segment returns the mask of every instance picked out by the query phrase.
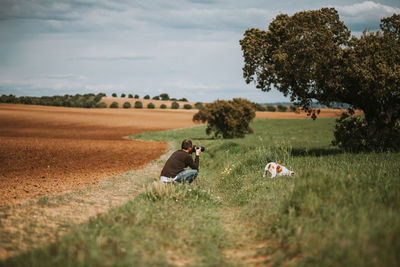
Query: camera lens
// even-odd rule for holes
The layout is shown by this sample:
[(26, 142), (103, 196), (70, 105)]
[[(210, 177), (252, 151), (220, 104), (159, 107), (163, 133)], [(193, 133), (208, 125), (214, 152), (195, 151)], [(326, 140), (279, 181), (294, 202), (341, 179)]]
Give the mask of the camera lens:
[(200, 147), (198, 146), (194, 146), (194, 150), (199, 149), (197, 148), (201, 148), (201, 151), (204, 152), (205, 151), (205, 147), (201, 146)]

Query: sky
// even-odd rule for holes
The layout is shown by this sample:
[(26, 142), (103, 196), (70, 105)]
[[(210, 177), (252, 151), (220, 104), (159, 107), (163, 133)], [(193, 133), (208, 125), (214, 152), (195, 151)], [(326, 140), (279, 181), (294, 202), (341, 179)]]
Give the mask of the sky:
[(260, 103), (284, 102), (290, 99), (274, 89), (269, 92), (262, 92), (252, 84), (245, 84), (242, 69), (244, 64), (239, 41), (248, 28), (266, 29), (271, 21), (281, 13), (290, 15), (303, 10), (315, 10), (324, 7), (334, 7), (353, 34), (358, 36), (366, 27), (373, 32), (379, 28), (380, 19), (400, 12), (400, 0), (385, 0), (365, 1), (343, 0), (320, 1), (314, 0), (291, 1), (261, 0), (168, 0), (114, 0), (0, 0), (0, 94), (13, 94), (17, 96), (45, 96), (84, 93), (106, 93), (109, 97), (113, 93), (137, 94), (141, 97), (148, 94), (152, 97), (164, 93), (176, 98), (186, 98), (190, 101), (212, 102), (218, 99), (228, 100), (239, 96)]

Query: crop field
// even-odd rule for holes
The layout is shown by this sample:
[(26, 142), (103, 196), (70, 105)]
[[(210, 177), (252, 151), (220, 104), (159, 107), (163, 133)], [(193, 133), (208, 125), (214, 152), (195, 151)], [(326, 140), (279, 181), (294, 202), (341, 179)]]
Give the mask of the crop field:
[[(22, 203), (28, 198), (58, 193), (92, 184), (103, 178), (130, 170), (141, 168), (164, 153), (167, 148), (167, 143), (144, 142), (123, 140), (122, 137), (145, 131), (155, 131), (185, 127), (194, 125), (191, 121), (192, 112), (178, 112), (168, 111), (164, 112), (147, 110), (115, 110), (83, 109), (1, 104), (0, 109), (0, 202), (0, 206)], [(165, 120), (168, 115), (171, 119)]]
[[(304, 266), (398, 266), (400, 261), (400, 153), (347, 153), (329, 145), (333, 137), (334, 119), (256, 119), (251, 126), (255, 132), (242, 139), (221, 140), (207, 136), (203, 125), (196, 126), (190, 121), (194, 111), (148, 110), (91, 110), (10, 105), (0, 105), (1, 134), (2, 190), (15, 175), (21, 181), (28, 180), (36, 194), (8, 203), (5, 196), (0, 213), (0, 266), (189, 266), (268, 266), (281, 265)], [(177, 148), (183, 138), (191, 138), (195, 144), (205, 146), (207, 150), (200, 155), (200, 175), (192, 185), (165, 185), (157, 182), (158, 175), (169, 154)], [(296, 177), (262, 178), (263, 168), (270, 161), (279, 162), (296, 172)], [(35, 191), (34, 181), (40, 181), (39, 188), (47, 188), (45, 181), (60, 176), (46, 191)], [(64, 164), (79, 165), (78, 169), (56, 169)], [(39, 153), (40, 157), (23, 164), (29, 154)], [(46, 163), (57, 157), (62, 159), (51, 164)], [(69, 180), (71, 185), (64, 187), (59, 185)], [(143, 157), (142, 150), (153, 153)], [(4, 194), (18, 187), (14, 184)], [(101, 144), (108, 144), (92, 153)], [(48, 173), (38, 172), (48, 167)], [(22, 166), (14, 168), (16, 161)], [(78, 180), (82, 184), (73, 186)]]

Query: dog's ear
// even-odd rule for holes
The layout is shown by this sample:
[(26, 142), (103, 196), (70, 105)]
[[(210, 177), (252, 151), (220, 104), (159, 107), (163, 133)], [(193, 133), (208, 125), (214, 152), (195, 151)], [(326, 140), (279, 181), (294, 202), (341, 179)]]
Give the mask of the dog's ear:
[(290, 174), (293, 178), (295, 176), (295, 172), (291, 172), (292, 173)]

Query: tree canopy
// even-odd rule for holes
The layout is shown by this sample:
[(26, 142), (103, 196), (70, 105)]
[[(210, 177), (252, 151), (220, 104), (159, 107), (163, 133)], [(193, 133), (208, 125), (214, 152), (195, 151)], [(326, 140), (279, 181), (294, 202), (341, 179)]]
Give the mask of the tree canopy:
[(384, 142), (385, 136), (395, 130), (396, 124), (400, 117), (400, 15), (396, 14), (388, 18), (383, 18), (380, 26), (381, 30), (374, 32), (364, 31), (360, 37), (351, 36), (351, 32), (339, 18), (338, 12), (333, 8), (323, 8), (319, 10), (297, 12), (292, 17), (285, 14), (278, 15), (270, 24), (267, 31), (253, 28), (246, 31), (243, 39), (239, 41), (242, 48), (244, 60), (243, 74), (247, 83), (255, 82), (257, 88), (263, 91), (268, 91), (275, 87), (286, 96), (290, 95), (291, 101), (302, 107), (307, 111), (311, 111), (311, 104), (314, 99), (323, 104), (328, 105), (332, 102), (338, 102), (350, 104), (352, 109), (361, 109), (364, 113), (367, 124), (369, 137), (377, 142)]
[(229, 101), (222, 100), (218, 100), (212, 103), (207, 104), (198, 111), (193, 117), (193, 122), (207, 122), (206, 132), (209, 136), (213, 131), (215, 137), (221, 136), (224, 138), (242, 138), (246, 134), (254, 132), (249, 125), (252, 120), (255, 116), (255, 111), (253, 103), (245, 99), (235, 98)]

